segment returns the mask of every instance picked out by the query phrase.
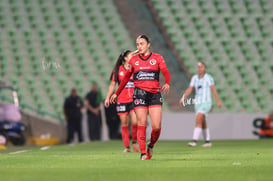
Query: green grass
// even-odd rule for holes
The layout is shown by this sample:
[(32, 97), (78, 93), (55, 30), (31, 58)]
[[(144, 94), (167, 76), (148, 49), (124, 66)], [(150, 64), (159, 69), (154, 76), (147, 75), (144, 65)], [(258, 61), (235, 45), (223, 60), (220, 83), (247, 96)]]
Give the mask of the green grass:
[[(152, 181), (171, 180), (169, 181), (178, 180), (188, 181), (195, 180), (229, 180), (227, 181), (236, 180), (272, 180), (273, 160), (273, 147), (272, 140), (245, 140), (241, 141), (213, 141), (213, 148), (203, 148), (199, 145), (194, 148), (187, 147), (185, 141), (161, 141), (156, 144), (152, 160), (144, 161), (139, 161), (139, 153), (122, 153), (123, 147), (121, 141), (99, 142), (86, 143), (73, 146), (65, 145), (53, 146), (43, 152), (39, 147), (9, 147), (7, 151), (2, 151), (0, 155), (0, 177), (1, 181), (17, 181), (21, 180), (32, 181), (40, 181), (85, 180), (92, 181), (105, 180), (118, 181), (147, 180)], [(13, 154), (9, 153), (20, 150), (31, 150), (25, 153)]]

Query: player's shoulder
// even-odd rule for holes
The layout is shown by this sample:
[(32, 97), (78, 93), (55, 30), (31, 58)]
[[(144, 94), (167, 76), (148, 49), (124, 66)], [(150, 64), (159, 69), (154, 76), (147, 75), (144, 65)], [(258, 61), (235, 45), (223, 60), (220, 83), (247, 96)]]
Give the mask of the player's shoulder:
[(163, 58), (161, 54), (152, 52), (152, 57), (157, 58)]
[(213, 79), (212, 75), (208, 73), (207, 73), (204, 75), (208, 78)]
[(139, 54), (132, 56), (130, 60), (130, 61), (134, 61), (139, 58)]

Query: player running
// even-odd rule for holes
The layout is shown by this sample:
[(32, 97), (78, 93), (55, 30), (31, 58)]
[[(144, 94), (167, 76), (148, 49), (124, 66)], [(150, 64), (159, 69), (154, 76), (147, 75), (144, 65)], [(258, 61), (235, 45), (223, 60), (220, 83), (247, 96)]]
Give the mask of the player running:
[[(141, 154), (140, 160), (148, 160), (152, 158), (153, 152), (153, 148), (159, 137), (161, 132), (162, 107), (163, 101), (161, 95), (161, 88), (159, 82), (159, 78), (160, 70), (163, 74), (165, 79), (165, 83), (162, 88), (164, 94), (168, 93), (170, 86), (170, 75), (164, 60), (160, 54), (152, 53), (150, 50), (150, 42), (149, 38), (145, 35), (141, 35), (136, 39), (136, 43), (139, 54), (132, 57), (129, 63), (130, 69), (128, 69), (126, 74), (115, 94), (111, 97), (110, 101), (111, 103), (115, 102), (118, 96), (121, 92), (129, 80), (132, 74), (135, 88), (133, 95), (133, 102), (138, 124), (138, 130), (137, 134), (138, 142)], [(146, 136), (147, 118), (148, 112), (151, 119), (151, 123), (152, 129), (150, 141), (147, 148), (147, 153), (146, 150)]]
[(205, 144), (201, 145), (204, 147), (211, 147), (212, 145), (210, 138), (210, 135), (209, 130), (207, 127), (206, 118), (208, 114), (208, 113), (211, 109), (212, 104), (211, 95), (211, 90), (217, 102), (217, 106), (220, 108), (221, 107), (221, 103), (218, 97), (218, 95), (214, 85), (214, 80), (210, 74), (206, 73), (206, 65), (202, 62), (198, 62), (198, 74), (193, 76), (191, 80), (190, 84), (184, 95), (182, 97), (180, 101), (180, 105), (182, 105), (184, 101), (191, 93), (194, 87), (195, 89), (195, 99), (194, 104), (195, 102), (196, 122), (196, 126), (193, 133), (193, 139), (192, 141), (188, 143), (188, 145), (193, 147), (197, 145), (197, 142), (202, 131), (205, 140)]
[[(132, 140), (133, 150), (134, 152), (138, 152), (137, 140), (137, 122), (135, 113), (133, 107), (133, 93), (134, 89), (133, 78), (132, 76), (129, 81), (118, 97), (117, 102), (117, 113), (121, 121), (121, 133), (123, 142), (125, 147), (124, 152), (130, 152), (129, 139), (129, 128), (128, 130), (129, 122), (129, 116), (130, 114), (131, 122), (131, 130)], [(137, 53), (137, 51), (133, 52), (129, 51), (131, 50), (127, 50), (122, 53), (119, 56), (116, 63), (113, 71), (110, 77), (111, 83), (110, 83), (107, 95), (105, 102), (105, 107), (109, 107), (109, 99), (110, 97), (114, 92), (115, 87), (116, 83), (120, 84), (124, 77), (128, 68), (128, 63), (131, 57)]]

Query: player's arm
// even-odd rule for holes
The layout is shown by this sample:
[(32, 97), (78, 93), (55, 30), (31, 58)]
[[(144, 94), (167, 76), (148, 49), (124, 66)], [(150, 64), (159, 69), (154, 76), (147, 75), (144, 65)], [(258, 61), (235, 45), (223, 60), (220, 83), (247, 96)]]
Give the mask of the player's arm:
[(125, 86), (128, 82), (133, 72), (134, 71), (127, 70), (125, 75), (118, 88), (116, 92), (112, 95), (110, 99), (110, 103), (115, 103), (118, 95), (119, 95), (124, 88)]
[(161, 71), (165, 79), (165, 84), (162, 86), (162, 90), (164, 94), (167, 94), (169, 91), (170, 87), (170, 83), (171, 77), (169, 72), (167, 68), (167, 67), (161, 70)]
[(162, 56), (160, 56), (158, 57), (159, 61), (159, 68), (163, 75), (165, 80), (165, 84), (162, 86), (162, 90), (164, 94), (167, 94), (169, 92), (170, 86), (171, 77), (167, 67), (164, 60)]
[(218, 108), (222, 108), (220, 107), (222, 106), (220, 100), (218, 96), (218, 94), (216, 90), (214, 85), (211, 85), (210, 87), (215, 98), (216, 99)]
[(116, 82), (115, 81), (111, 81), (110, 85), (109, 86), (108, 91), (104, 105), (106, 106), (104, 107), (109, 107), (110, 99), (110, 98), (113, 94), (115, 89)]

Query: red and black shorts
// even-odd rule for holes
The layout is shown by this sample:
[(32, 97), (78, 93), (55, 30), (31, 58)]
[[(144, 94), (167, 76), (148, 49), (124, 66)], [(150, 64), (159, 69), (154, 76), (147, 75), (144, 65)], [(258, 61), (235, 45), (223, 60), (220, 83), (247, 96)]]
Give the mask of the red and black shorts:
[(133, 101), (134, 109), (142, 108), (155, 107), (162, 107), (163, 101), (163, 100), (160, 93), (154, 93), (148, 92), (139, 88), (135, 87), (133, 95)]
[(133, 102), (128, 102), (130, 103), (117, 103), (116, 110), (117, 110), (117, 114), (119, 115), (128, 114), (132, 111), (134, 111)]

